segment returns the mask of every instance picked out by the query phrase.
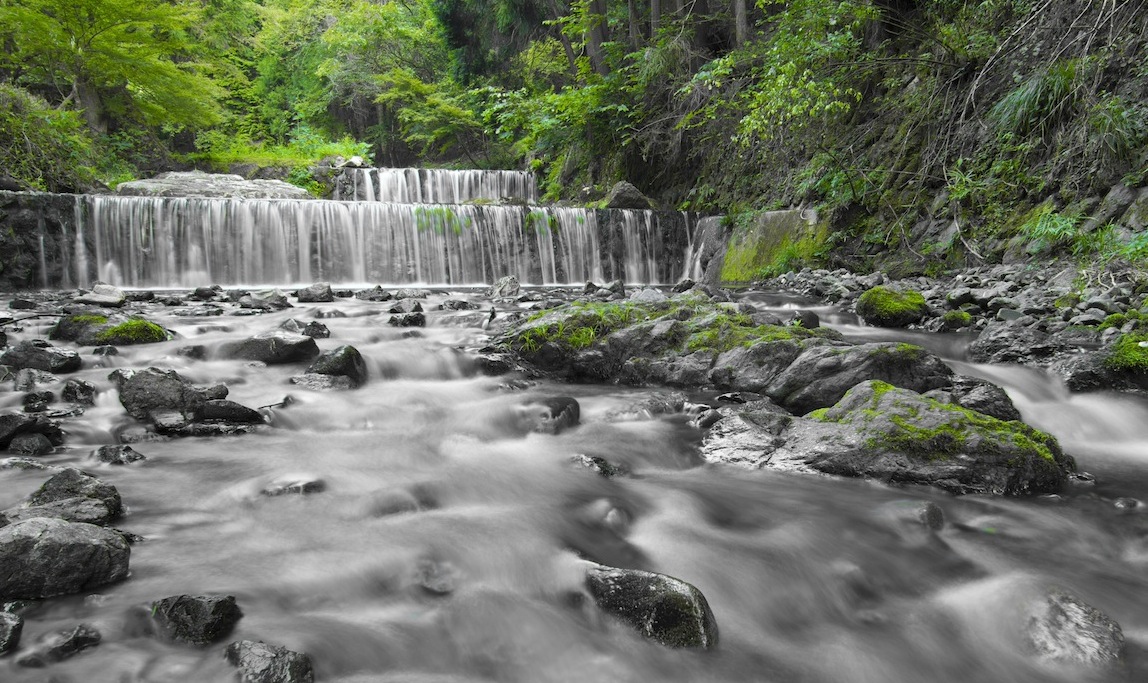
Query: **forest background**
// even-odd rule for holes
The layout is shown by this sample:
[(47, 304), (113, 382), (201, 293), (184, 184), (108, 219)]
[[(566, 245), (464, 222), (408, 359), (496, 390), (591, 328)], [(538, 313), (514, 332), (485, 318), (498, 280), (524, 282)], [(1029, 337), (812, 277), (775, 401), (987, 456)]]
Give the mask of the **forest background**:
[(1148, 260), (1148, 232), (1112, 221), (1112, 195), (1124, 210), (1148, 176), (1148, 9), (1137, 1), (1055, 2), (1048, 0), (797, 0), (779, 3), (726, 0), (165, 0), (0, 0), (0, 172), (14, 188), (82, 192), (170, 169), (273, 169), (290, 181), (320, 193), (312, 168), (324, 160), (361, 156), (373, 165), (527, 169), (536, 172), (546, 199), (594, 204), (616, 180), (629, 180), (666, 208), (725, 214), (732, 224), (751, 224), (762, 211), (793, 206), (816, 210), (820, 226), (733, 275), (747, 280), (814, 263), (866, 268), (877, 262), (909, 272), (1008, 258), (1009, 250), (1139, 262)]

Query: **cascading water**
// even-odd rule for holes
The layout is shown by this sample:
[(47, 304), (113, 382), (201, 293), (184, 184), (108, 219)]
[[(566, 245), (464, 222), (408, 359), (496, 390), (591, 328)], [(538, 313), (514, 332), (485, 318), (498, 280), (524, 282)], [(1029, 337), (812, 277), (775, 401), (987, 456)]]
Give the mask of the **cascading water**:
[(348, 168), (343, 171), (350, 182), (339, 185), (335, 198), (340, 200), (433, 204), (459, 204), (479, 200), (533, 204), (538, 204), (538, 193), (533, 173), (521, 171), (491, 170), (460, 170), (405, 168), (375, 168), (365, 169)]

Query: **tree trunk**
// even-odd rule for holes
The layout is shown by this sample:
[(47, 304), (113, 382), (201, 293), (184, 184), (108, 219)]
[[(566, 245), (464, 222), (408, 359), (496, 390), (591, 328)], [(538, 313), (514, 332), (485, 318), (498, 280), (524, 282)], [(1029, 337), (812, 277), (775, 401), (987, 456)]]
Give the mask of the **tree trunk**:
[(97, 90), (82, 79), (77, 79), (74, 84), (73, 91), (77, 105), (83, 109), (84, 117), (90, 130), (96, 133), (103, 134), (107, 133), (107, 123), (104, 117), (102, 101)]
[(733, 0), (733, 11), (735, 22), (735, 42), (736, 46), (740, 47), (744, 45), (748, 37), (748, 16), (746, 0)]
[(630, 45), (631, 49), (636, 49), (640, 44), (642, 39), (641, 28), (639, 21), (637, 6), (636, 0), (628, 0), (628, 30)]
[(660, 27), (662, 7), (662, 0), (650, 0), (651, 28), (651, 39), (655, 38)]
[(588, 33), (587, 50), (593, 69), (600, 75), (606, 75), (608, 71), (601, 45), (606, 41), (606, 0), (591, 0), (589, 7), (591, 25)]

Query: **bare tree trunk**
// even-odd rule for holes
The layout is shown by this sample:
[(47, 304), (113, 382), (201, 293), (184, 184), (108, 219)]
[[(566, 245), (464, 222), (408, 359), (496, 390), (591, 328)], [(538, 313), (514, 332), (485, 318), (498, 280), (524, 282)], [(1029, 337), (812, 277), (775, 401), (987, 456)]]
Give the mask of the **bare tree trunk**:
[(631, 49), (635, 49), (640, 45), (642, 37), (638, 14), (637, 5), (636, 0), (628, 0), (628, 32)]
[(589, 30), (587, 45), (587, 50), (593, 69), (600, 75), (606, 75), (608, 71), (602, 50), (602, 45), (606, 39), (606, 0), (591, 0), (589, 7), (592, 24)]
[(98, 92), (83, 79), (77, 79), (74, 84), (73, 90), (77, 104), (83, 109), (84, 117), (91, 131), (102, 134), (107, 133), (107, 123), (104, 117), (102, 101)]
[(655, 38), (660, 27), (662, 8), (662, 0), (650, 0), (651, 24), (651, 39)]
[(744, 45), (748, 37), (748, 16), (746, 0), (733, 0), (733, 11), (735, 22), (735, 40), (736, 46), (740, 47)]

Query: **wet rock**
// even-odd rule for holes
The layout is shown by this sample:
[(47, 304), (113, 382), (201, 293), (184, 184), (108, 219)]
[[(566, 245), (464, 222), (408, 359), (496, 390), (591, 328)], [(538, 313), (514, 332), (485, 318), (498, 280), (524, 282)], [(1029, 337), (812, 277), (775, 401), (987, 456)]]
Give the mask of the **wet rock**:
[(316, 283), (298, 291), (297, 298), (300, 303), (322, 303), (333, 302), (335, 298), (334, 294), (329, 283)]
[(15, 649), (19, 643), (22, 632), (24, 621), (19, 615), (5, 611), (0, 611), (0, 656)]
[(293, 376), (288, 380), (293, 384), (314, 391), (344, 391), (354, 389), (355, 387), (351, 379), (344, 376), (326, 375), (311, 373), (301, 375)]
[(59, 381), (59, 378), (49, 372), (30, 368), (24, 368), (17, 371), (13, 379), (15, 391), (31, 391), (42, 385), (55, 383)]
[(583, 467), (596, 473), (602, 477), (608, 479), (620, 476), (628, 476), (630, 473), (630, 469), (624, 465), (616, 464), (612, 463), (604, 458), (597, 456), (590, 456), (583, 454), (576, 454), (570, 458), (570, 462), (577, 466)]
[(258, 411), (233, 401), (225, 399), (214, 399), (205, 401), (196, 414), (197, 420), (205, 422), (220, 422), (234, 424), (265, 424), (264, 415)]
[(49, 454), (54, 451), (54, 447), (51, 441), (45, 435), (38, 433), (22, 433), (13, 437), (8, 445), (8, 451), (14, 454), (24, 456), (40, 456)]
[(541, 399), (521, 406), (518, 415), (519, 421), (526, 430), (541, 433), (556, 434), (578, 425), (580, 420), (580, 406), (576, 399), (569, 397), (552, 397)]
[(243, 640), (229, 644), (225, 652), (226, 660), (239, 670), (240, 678), (243, 683), (313, 683), (314, 677), (311, 660), (306, 654), (298, 653), (279, 646), (271, 645), (258, 641)]
[(713, 648), (717, 645), (718, 631), (715, 619), (703, 594), (695, 587), (683, 581), (666, 575), (636, 570), (613, 568), (589, 563), (585, 586), (599, 609), (621, 620), (644, 636), (669, 647)]
[(129, 546), (120, 534), (97, 526), (49, 518), (37, 518), (16, 522), (0, 529), (0, 600), (21, 599), (37, 599), (86, 591), (127, 577), (130, 552)]
[(518, 278), (512, 275), (508, 275), (500, 278), (490, 287), (486, 290), (486, 296), (490, 298), (501, 298), (514, 297), (519, 294), (521, 287)]
[(711, 428), (702, 446), (703, 459), (753, 468), (768, 467), (793, 471), (814, 471), (845, 476), (870, 477), (890, 482), (932, 485), (957, 493), (1027, 494), (1057, 491), (1075, 467), (1071, 457), (1065, 456), (1054, 438), (1019, 422), (1005, 422), (879, 382), (869, 381), (852, 388), (834, 407), (816, 412), (803, 419), (755, 403), (739, 409), (724, 409), (726, 417)]
[(322, 354), (306, 369), (308, 373), (320, 375), (331, 375), (339, 377), (346, 377), (351, 383), (351, 387), (360, 387), (367, 383), (367, 363), (357, 349), (352, 346), (341, 346), (333, 350)]
[(420, 560), (416, 569), (416, 580), (419, 586), (426, 592), (433, 595), (447, 595), (455, 591), (461, 577), (460, 573), (456, 567), (448, 561), (437, 561), (433, 559), (425, 558)]
[(129, 415), (138, 420), (149, 422), (153, 421), (153, 415), (173, 411), (192, 421), (208, 400), (225, 398), (228, 392), (226, 386), (220, 385), (205, 388), (196, 386), (173, 370), (167, 370), (151, 367), (141, 371), (123, 370), (113, 371), (109, 376), (119, 391), (119, 400)]
[(292, 307), (286, 295), (282, 292), (278, 290), (272, 290), (268, 291), (260, 292), (242, 295), (238, 300), (238, 303), (241, 308), (246, 309), (268, 311), (277, 310), (281, 310)]
[(192, 345), (181, 347), (175, 351), (177, 355), (196, 360), (205, 360), (207, 357), (207, 347), (204, 345)]
[(321, 338), (325, 339), (330, 337), (330, 330), (323, 324), (317, 321), (312, 321), (308, 323), (304, 323), (298, 319), (292, 318), (285, 321), (280, 325), (279, 329), (317, 339)]
[(10, 518), (15, 511), (20, 518), (41, 517), (54, 517), (73, 522), (81, 522), (103, 526), (123, 513), (121, 497), (115, 487), (75, 468), (65, 468), (50, 478), (26, 500), (23, 506), (6, 512)]
[(94, 384), (86, 380), (75, 378), (70, 378), (65, 384), (61, 392), (63, 400), (80, 405), (91, 406), (95, 404), (95, 399), (98, 392)]
[(22, 406), (25, 412), (43, 412), (47, 410), (51, 403), (55, 400), (55, 395), (50, 391), (45, 390), (26, 393), (22, 398)]
[(51, 331), (49, 339), (72, 341), (84, 346), (119, 346), (157, 343), (169, 340), (172, 336), (167, 330), (155, 323), (139, 316), (126, 317), (121, 315), (113, 316), (95, 315), (88, 313), (78, 313), (63, 317)]
[(970, 360), (974, 362), (997, 363), (1031, 363), (1043, 361), (1067, 349), (1056, 337), (1032, 327), (1021, 326), (1000, 321), (989, 324), (969, 346), (968, 351)]
[(41, 668), (65, 660), (99, 644), (102, 636), (94, 626), (87, 624), (80, 624), (71, 629), (58, 631), (43, 635), (24, 653), (16, 658), (16, 663), (22, 667)]
[(168, 640), (196, 645), (206, 645), (217, 641), (229, 635), (242, 615), (234, 597), (221, 595), (203, 596), (180, 595), (166, 598), (152, 603), (150, 610), (151, 620), (159, 635)]
[(246, 179), (240, 175), (215, 173), (205, 173), (201, 171), (173, 171), (159, 174), (153, 178), (120, 183), (116, 188), (116, 194), (132, 196), (177, 197), (270, 198), (303, 199), (313, 198), (307, 190), (281, 180), (269, 179)]
[(426, 299), (430, 294), (429, 290), (423, 289), (401, 288), (392, 292), (393, 298), (398, 299)]
[(1074, 664), (1104, 668), (1114, 666), (1122, 660), (1125, 646), (1124, 635), (1119, 624), (1069, 591), (1059, 588), (1050, 588), (1042, 600), (1036, 600), (1030, 607), (1026, 636), (1034, 651), (1043, 659), (1060, 664)]
[(515, 369), (515, 365), (511, 357), (507, 354), (491, 353), (482, 353), (475, 357), (475, 365), (479, 372), (485, 376), (491, 377), (504, 375), (511, 372)]
[(881, 507), (882, 514), (893, 519), (902, 524), (909, 525), (918, 525), (932, 531), (939, 531), (944, 527), (945, 521), (944, 513), (940, 506), (930, 501), (910, 500), (899, 500), (886, 504)]
[(280, 331), (273, 331), (225, 345), (222, 349), (222, 357), (263, 362), (269, 364), (282, 364), (308, 361), (318, 356), (320, 352), (313, 338), (303, 335)]
[(807, 310), (799, 310), (794, 312), (792, 320), (792, 324), (799, 325), (806, 329), (816, 329), (820, 327), (820, 318), (815, 312)]
[(323, 492), (328, 487), (322, 479), (305, 477), (293, 477), (279, 480), (271, 483), (260, 491), (263, 496), (274, 497), (284, 495), (306, 495)]
[(12, 470), (14, 469), (26, 471), (58, 471), (60, 468), (50, 466), (28, 457), (9, 457), (0, 459), (0, 470)]
[(189, 299), (200, 301), (211, 301), (223, 295), (222, 288), (217, 285), (216, 286), (206, 287), (197, 287), (189, 297)]
[(379, 285), (372, 288), (357, 291), (353, 294), (355, 298), (374, 302), (381, 302), (390, 300), (392, 296), (390, 292), (382, 289)]
[(56, 347), (44, 340), (35, 339), (21, 342), (0, 355), (0, 364), (7, 365), (17, 369), (30, 368), (52, 373), (66, 373), (75, 371), (80, 369), (82, 362), (80, 355), (74, 350)]
[(146, 456), (133, 449), (128, 445), (105, 445), (93, 450), (90, 457), (102, 463), (116, 465), (126, 465), (135, 462), (146, 460)]
[(425, 314), (420, 312), (398, 315), (393, 315), (388, 320), (389, 325), (402, 328), (411, 327), (425, 327), (426, 321)]
[(61, 445), (63, 441), (63, 433), (58, 424), (54, 421), (42, 415), (31, 415), (23, 413), (0, 414), (0, 448), (8, 448), (18, 435), (31, 434), (39, 434), (45, 436), (51, 445)]
[(632, 184), (625, 181), (618, 181), (610, 190), (606, 198), (606, 209), (632, 209), (647, 210), (653, 208), (653, 202)]
[(117, 287), (103, 283), (95, 283), (92, 288), (91, 291), (74, 298), (74, 303), (113, 308), (118, 308), (124, 305), (126, 298), (124, 291)]
[(394, 314), (420, 313), (424, 312), (421, 301), (413, 298), (404, 298), (399, 300), (387, 310), (388, 312)]
[(884, 327), (905, 327), (923, 320), (929, 313), (928, 305), (923, 295), (914, 291), (900, 291), (882, 286), (877, 286), (866, 291), (858, 299), (856, 306), (856, 313), (868, 324)]
[(91, 355), (99, 357), (111, 357), (120, 355), (119, 349), (117, 347), (110, 345), (100, 345), (91, 349)]
[(946, 389), (939, 389), (926, 392), (924, 395), (944, 403), (950, 403), (1005, 421), (1020, 421), (1021, 415), (1006, 392), (998, 386), (984, 380), (963, 376), (953, 376), (952, 386)]
[(916, 392), (923, 392), (947, 386), (951, 383), (952, 372), (941, 359), (920, 347), (902, 343), (880, 342), (850, 346), (819, 346), (805, 349), (793, 362), (770, 383), (763, 393), (791, 412), (802, 414), (832, 405), (841, 399), (849, 389), (864, 381), (877, 380)]
[(709, 380), (716, 388), (727, 391), (759, 393), (765, 391), (774, 380), (799, 357), (806, 346), (803, 342), (795, 340), (759, 342), (748, 347), (740, 346), (720, 354), (714, 363), (714, 367), (709, 373)]
[(478, 304), (463, 300), (451, 299), (446, 299), (439, 306), (440, 310), (456, 311), (477, 310), (481, 308)]

